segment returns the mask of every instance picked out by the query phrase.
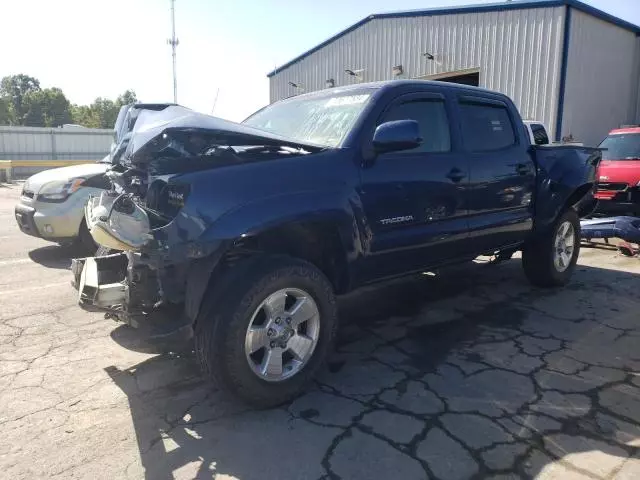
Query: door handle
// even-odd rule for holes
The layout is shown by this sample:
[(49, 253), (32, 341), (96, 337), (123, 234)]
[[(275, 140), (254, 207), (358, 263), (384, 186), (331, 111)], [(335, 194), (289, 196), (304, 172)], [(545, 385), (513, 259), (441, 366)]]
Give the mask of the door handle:
[(455, 167), (449, 171), (449, 173), (445, 176), (453, 182), (456, 183), (460, 182), (462, 179), (466, 177), (466, 174), (461, 170)]
[(519, 175), (526, 175), (530, 173), (532, 171), (531, 170), (528, 165), (520, 163), (521, 164), (517, 164), (516, 169), (516, 170)]

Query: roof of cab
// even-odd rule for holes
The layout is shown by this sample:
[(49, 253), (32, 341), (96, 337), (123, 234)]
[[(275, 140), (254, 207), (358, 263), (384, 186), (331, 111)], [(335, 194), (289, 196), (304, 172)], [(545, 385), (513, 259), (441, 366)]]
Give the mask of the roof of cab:
[(473, 86), (435, 80), (401, 79), (391, 80), (353, 84), (305, 93), (288, 97), (279, 101), (316, 96), (330, 96), (344, 92), (370, 89), (373, 90), (386, 90), (396, 88), (402, 86), (423, 86), (428, 85), (455, 90), (466, 90), (472, 92), (483, 94), (484, 93), (502, 97), (508, 98), (505, 94), (484, 88)]

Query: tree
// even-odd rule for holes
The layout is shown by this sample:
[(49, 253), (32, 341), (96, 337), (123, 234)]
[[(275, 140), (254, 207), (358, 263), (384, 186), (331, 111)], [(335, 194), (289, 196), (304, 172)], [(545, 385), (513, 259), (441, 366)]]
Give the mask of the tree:
[(0, 97), (0, 125), (13, 125), (15, 122), (15, 120), (11, 106), (11, 102), (9, 97)]
[(121, 106), (139, 102), (134, 90), (127, 90), (117, 97), (115, 101), (100, 97), (96, 98), (91, 105), (71, 105), (61, 89), (57, 88), (41, 89), (40, 83), (36, 78), (21, 74), (3, 77), (0, 83), (0, 124), (55, 127), (68, 123), (76, 123), (91, 128), (113, 128)]
[(58, 88), (50, 88), (42, 90), (29, 92), (23, 99), (23, 106), (26, 112), (24, 118), (24, 125), (28, 126), (49, 127), (59, 127), (66, 123), (72, 123), (72, 112), (70, 103), (62, 91)]
[(22, 118), (21, 124), (25, 126), (36, 127), (44, 127), (44, 114), (42, 96), (39, 92), (28, 92), (22, 100), (22, 106), (25, 112)]
[(91, 123), (99, 128), (109, 129), (114, 127), (120, 108), (124, 105), (135, 103), (138, 101), (135, 92), (131, 90), (127, 90), (117, 98), (115, 102), (109, 99), (99, 97), (91, 104), (89, 108), (91, 111)]
[(41, 91), (43, 108), (44, 114), (44, 124), (48, 127), (57, 127), (68, 123), (72, 123), (72, 116), (71, 105), (61, 89), (55, 87), (53, 88), (45, 89)]
[(99, 118), (96, 117), (95, 113), (90, 106), (82, 105), (72, 105), (72, 113), (73, 123), (79, 124), (89, 128), (100, 128), (100, 123)]
[(99, 97), (98, 97), (91, 106), (99, 120), (99, 128), (113, 128), (118, 112), (118, 108), (115, 103), (111, 100)]
[(127, 105), (137, 103), (138, 101), (136, 94), (133, 90), (126, 90), (122, 95), (118, 96), (116, 102), (115, 102), (118, 107), (118, 109), (124, 105)]
[(10, 101), (12, 110), (16, 121), (21, 124), (27, 112), (24, 106), (24, 97), (31, 92), (40, 91), (40, 83), (36, 78), (23, 74), (5, 76), (0, 82), (0, 96), (8, 97)]

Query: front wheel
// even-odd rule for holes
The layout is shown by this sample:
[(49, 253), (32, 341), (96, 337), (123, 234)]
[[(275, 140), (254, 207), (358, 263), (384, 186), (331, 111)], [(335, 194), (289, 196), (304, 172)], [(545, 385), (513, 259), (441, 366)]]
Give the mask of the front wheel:
[(84, 216), (79, 227), (78, 235), (72, 244), (72, 249), (81, 256), (84, 255), (93, 255), (96, 250), (100, 247), (93, 239), (88, 229)]
[(578, 215), (575, 210), (569, 209), (558, 218), (552, 228), (537, 237), (534, 242), (525, 248), (522, 255), (523, 266), (526, 276), (532, 284), (542, 287), (555, 287), (565, 285), (569, 280), (575, 268), (580, 250), (580, 224)]
[(254, 406), (265, 408), (280, 405), (300, 394), (322, 366), (333, 342), (337, 325), (337, 307), (331, 284), (319, 270), (305, 261), (284, 256), (266, 256), (246, 260), (214, 283), (206, 296), (209, 300), (202, 308), (195, 326), (195, 349), (197, 358), (204, 372), (219, 386)]

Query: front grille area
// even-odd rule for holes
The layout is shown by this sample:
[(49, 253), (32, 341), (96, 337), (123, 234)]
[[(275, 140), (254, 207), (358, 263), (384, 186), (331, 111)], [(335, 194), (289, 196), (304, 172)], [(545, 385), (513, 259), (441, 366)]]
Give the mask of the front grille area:
[(602, 190), (613, 191), (623, 191), (627, 189), (628, 185), (625, 183), (598, 183), (598, 189)]
[(623, 203), (631, 203), (640, 204), (640, 188), (634, 187), (636, 188), (630, 188), (626, 191), (621, 192), (617, 192), (610, 200), (614, 202)]

